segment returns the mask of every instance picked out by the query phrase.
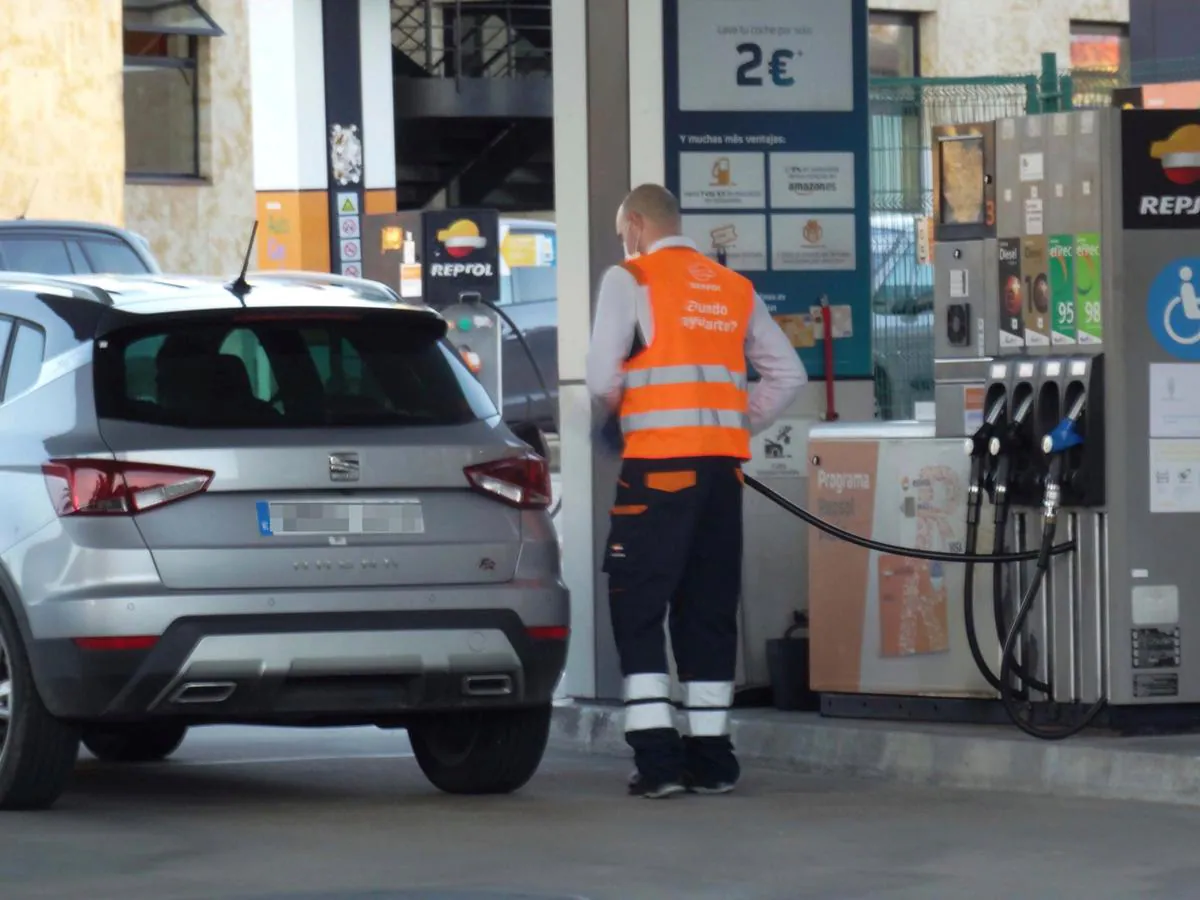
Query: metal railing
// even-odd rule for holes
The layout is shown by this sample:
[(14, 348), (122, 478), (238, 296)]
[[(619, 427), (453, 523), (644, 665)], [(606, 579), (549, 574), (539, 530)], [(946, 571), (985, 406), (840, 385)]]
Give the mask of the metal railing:
[(932, 266), (918, 262), (916, 242), (917, 222), (932, 213), (932, 131), (935, 126), (971, 123), (1024, 114), (1039, 104), (1039, 78), (1030, 76), (941, 79), (873, 79), (870, 88), (871, 241), (872, 331), (878, 415), (885, 419), (911, 417), (916, 402), (933, 399), (933, 328), (932, 305), (934, 285)]
[(392, 45), (406, 57), (416, 74), (441, 78), (504, 78), (549, 77), (551, 72), (551, 23), (549, 2), (521, 2), (517, 0), (391, 0)]

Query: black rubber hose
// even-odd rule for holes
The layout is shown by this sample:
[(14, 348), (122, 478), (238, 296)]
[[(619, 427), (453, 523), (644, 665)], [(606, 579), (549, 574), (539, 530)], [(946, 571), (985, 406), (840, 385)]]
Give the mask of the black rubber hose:
[[(1013, 675), (1017, 641), (1042, 585), (1053, 554), (1056, 519), (1052, 517), (1046, 520), (1043, 530), (1043, 535), (1034, 576), (1026, 591), (1003, 646), (1000, 677), (1004, 683)], [(1062, 740), (1078, 734), (1093, 724), (1107, 704), (1107, 698), (1101, 697), (1072, 725), (1060, 728), (1044, 728), (1022, 718), (1017, 700), (1007, 692), (1001, 692), (1001, 700), (1011, 721), (1027, 735), (1042, 740)]]
[[(978, 670), (990, 686), (998, 692), (1004, 692), (1005, 689), (997, 675), (992, 672), (979, 644), (974, 613), (974, 591), (973, 587), (975, 563), (973, 559), (966, 561), (964, 592), (964, 623), (969, 649)], [(967, 555), (974, 555), (977, 546), (978, 534), (978, 524), (969, 524), (967, 528), (965, 551)]]
[[(956, 553), (901, 547), (884, 543), (855, 534), (823, 520), (769, 488), (751, 476), (745, 474), (744, 483), (788, 512), (809, 524), (843, 541), (871, 550), (903, 556), (909, 558), (952, 563), (983, 562), (1022, 562), (1036, 560), (1040, 554), (1036, 551), (1008, 553), (1000, 557), (976, 554)], [(1051, 551), (1053, 556), (1070, 552), (1076, 547), (1073, 541), (1054, 546)]]
[[(522, 331), (505, 311), (490, 301), (481, 298), (479, 302), (497, 314), (508, 326), (519, 342), (530, 363), (542, 393), (551, 409), (556, 405), (543, 373)], [(561, 495), (555, 502), (549, 513), (552, 518), (557, 516), (561, 510), (562, 500)]]
[[(994, 521), (993, 555), (1003, 555), (1006, 551), (1006, 534), (1009, 506), (1008, 498), (1007, 467), (998, 472), (996, 495), (998, 499)], [(992, 568), (992, 590), (993, 612), (997, 640), (1003, 647), (1009, 628), (1004, 607), (1004, 564), (997, 563)], [(1013, 660), (1013, 672), (1023, 685), (1048, 695), (1052, 694), (1052, 687), (1032, 674), (1021, 660)]]
[[(964, 600), (964, 624), (970, 652), (979, 672), (993, 689), (1002, 691), (1003, 687), (997, 676), (992, 672), (979, 644), (974, 613), (974, 583), (975, 561), (969, 558), (965, 565)], [(971, 459), (970, 492), (968, 497), (966, 538), (964, 552), (969, 556), (973, 556), (977, 548), (979, 519), (982, 506), (983, 484), (983, 459), (976, 453)]]
[[(964, 624), (970, 652), (978, 670), (987, 683), (1000, 694), (1013, 691), (1012, 686), (1006, 686), (992, 670), (982, 652), (976, 627), (974, 604), (974, 587), (975, 563), (972, 558), (965, 563), (964, 602)], [(969, 556), (974, 556), (978, 542), (978, 532), (983, 496), (983, 463), (979, 457), (974, 457), (972, 462), (971, 481), (972, 487), (968, 501), (965, 553)], [(996, 640), (1002, 645), (1005, 638), (1005, 631), (998, 631)], [(1001, 571), (1000, 564), (993, 564), (993, 573)], [(1025, 675), (1018, 670), (1018, 677), (1026, 680)], [(1037, 686), (1033, 681), (1025, 681), (1031, 686)], [(996, 552), (1003, 553), (1002, 545)]]

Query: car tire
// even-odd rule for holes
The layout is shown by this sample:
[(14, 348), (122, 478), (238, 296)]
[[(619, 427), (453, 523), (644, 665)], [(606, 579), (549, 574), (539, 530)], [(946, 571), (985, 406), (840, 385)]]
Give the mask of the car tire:
[(80, 733), (78, 728), (53, 717), (45, 707), (35, 685), (27, 652), (14, 616), (4, 600), (0, 597), (0, 709), (0, 724), (0, 810), (41, 810), (49, 808), (57, 801), (71, 778), (78, 756)]
[(539, 768), (545, 752), (550, 730), (551, 706), (547, 704), (529, 709), (476, 711), (447, 714), (412, 723), (408, 730), (415, 757), (424, 774), (435, 787), (449, 794), (472, 795), (505, 794), (517, 791), (529, 781)]
[(109, 726), (86, 729), (83, 735), (83, 745), (101, 761), (119, 763), (135, 763), (154, 762), (164, 760), (177, 750), (187, 734), (187, 726), (173, 723), (157, 723), (133, 725)]

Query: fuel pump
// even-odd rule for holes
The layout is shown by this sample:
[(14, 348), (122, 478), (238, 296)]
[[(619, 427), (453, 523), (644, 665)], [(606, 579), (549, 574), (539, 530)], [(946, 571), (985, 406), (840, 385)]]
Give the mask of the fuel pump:
[[(1062, 486), (1069, 453), (1073, 450), (1082, 451), (1085, 442), (1080, 427), (1087, 404), (1087, 391), (1079, 390), (1073, 394), (1066, 416), (1041, 438), (1040, 447), (1047, 463), (1041, 510), (1043, 523), (1040, 549), (1033, 576), (1025, 591), (1013, 622), (1002, 647), (1000, 681), (1005, 682), (1016, 672), (1018, 642), (1050, 568), (1063, 494)], [(1102, 694), (1075, 723), (1054, 728), (1034, 724), (1029, 710), (1022, 710), (1018, 700), (1007, 691), (1001, 691), (1001, 699), (1011, 720), (1025, 733), (1043, 740), (1060, 740), (1073, 736), (1091, 725), (1103, 710), (1108, 700)]]

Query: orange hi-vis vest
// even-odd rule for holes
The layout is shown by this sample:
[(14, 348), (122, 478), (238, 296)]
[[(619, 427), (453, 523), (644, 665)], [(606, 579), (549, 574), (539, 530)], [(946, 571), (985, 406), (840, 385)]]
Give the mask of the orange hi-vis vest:
[(620, 414), (626, 459), (660, 459), (721, 456), (747, 460), (751, 458), (748, 413), (748, 388), (744, 345), (754, 302), (754, 287), (745, 277), (715, 263), (694, 249), (670, 246), (622, 264), (648, 292), (653, 329), (646, 346), (627, 362)]

